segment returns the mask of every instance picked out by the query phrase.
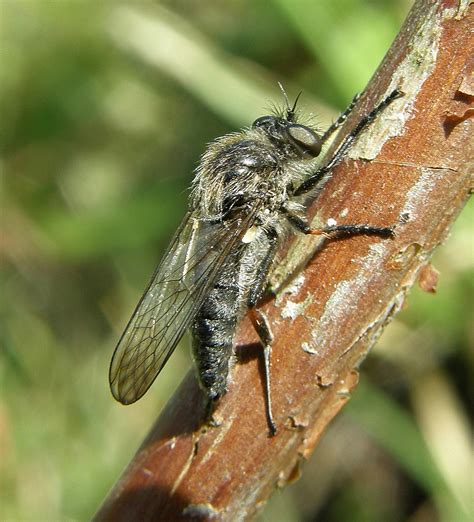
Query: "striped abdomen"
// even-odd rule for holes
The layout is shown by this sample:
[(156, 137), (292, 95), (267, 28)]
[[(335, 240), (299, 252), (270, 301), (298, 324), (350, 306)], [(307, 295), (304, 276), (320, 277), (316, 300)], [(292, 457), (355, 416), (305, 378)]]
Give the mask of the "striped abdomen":
[(193, 341), (193, 353), (201, 384), (210, 399), (215, 400), (225, 394), (230, 360), (232, 353), (232, 344), (238, 318), (239, 304), (239, 291), (236, 279), (240, 263), (228, 262), (201, 307), (195, 319), (192, 327)]

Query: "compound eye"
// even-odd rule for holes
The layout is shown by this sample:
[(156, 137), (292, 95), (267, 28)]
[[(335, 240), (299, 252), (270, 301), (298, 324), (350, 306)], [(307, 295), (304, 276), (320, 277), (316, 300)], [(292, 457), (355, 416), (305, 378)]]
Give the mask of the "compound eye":
[(266, 127), (273, 123), (275, 119), (273, 116), (263, 116), (258, 118), (253, 122), (252, 127), (255, 128), (262, 127)]
[(322, 145), (320, 137), (312, 130), (302, 125), (294, 124), (288, 126), (287, 131), (290, 138), (298, 148), (302, 150), (304, 154), (310, 155), (311, 157), (315, 157), (319, 155), (321, 151)]

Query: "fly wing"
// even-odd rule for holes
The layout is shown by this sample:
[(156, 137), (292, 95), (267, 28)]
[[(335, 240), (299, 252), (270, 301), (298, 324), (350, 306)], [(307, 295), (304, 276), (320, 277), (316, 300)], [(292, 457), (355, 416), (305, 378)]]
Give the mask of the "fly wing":
[(253, 211), (245, 217), (239, 216), (232, 220), (216, 223), (208, 223), (198, 220), (193, 212), (189, 212), (186, 216), (172, 241), (168, 250), (153, 276), (134, 312), (116, 348), (110, 365), (109, 380), (112, 393), (120, 403), (129, 404), (139, 399), (148, 389), (165, 364), (179, 341), (191, 323), (215, 280), (225, 259), (232, 248), (238, 244), (252, 221)]

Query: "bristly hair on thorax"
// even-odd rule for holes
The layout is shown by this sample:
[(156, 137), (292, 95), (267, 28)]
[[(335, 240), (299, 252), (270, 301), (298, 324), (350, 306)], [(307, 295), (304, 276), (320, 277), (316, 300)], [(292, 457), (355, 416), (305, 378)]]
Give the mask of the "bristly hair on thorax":
[[(257, 163), (259, 154), (263, 163), (272, 164), (271, 154), (276, 158), (274, 165), (268, 168), (268, 175), (280, 176), (282, 184), (289, 181), (297, 183), (301, 182), (315, 166), (315, 161), (302, 162), (288, 153), (288, 149), (276, 147), (268, 134), (252, 125), (238, 132), (234, 132), (219, 138), (209, 144), (198, 165), (192, 187), (191, 198), (192, 207), (199, 210), (202, 218), (206, 221), (220, 221), (226, 212), (226, 201), (237, 201), (247, 194), (256, 194), (266, 174)], [(312, 121), (314, 116), (306, 116), (297, 106), (301, 93), (300, 91), (292, 106), (283, 87), (279, 84), (285, 100), (284, 104), (271, 104), (266, 114), (295, 125), (302, 125), (318, 134), (318, 130)]]

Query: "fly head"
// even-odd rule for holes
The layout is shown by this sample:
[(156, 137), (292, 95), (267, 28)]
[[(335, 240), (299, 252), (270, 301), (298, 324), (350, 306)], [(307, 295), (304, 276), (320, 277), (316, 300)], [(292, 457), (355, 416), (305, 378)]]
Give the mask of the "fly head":
[(294, 122), (294, 109), (289, 109), (285, 117), (281, 117), (270, 115), (260, 117), (253, 122), (252, 128), (261, 130), (268, 138), (272, 143), (285, 153), (289, 158), (302, 159), (311, 159), (318, 156), (321, 152), (322, 144), (321, 138), (315, 131), (308, 127)]

